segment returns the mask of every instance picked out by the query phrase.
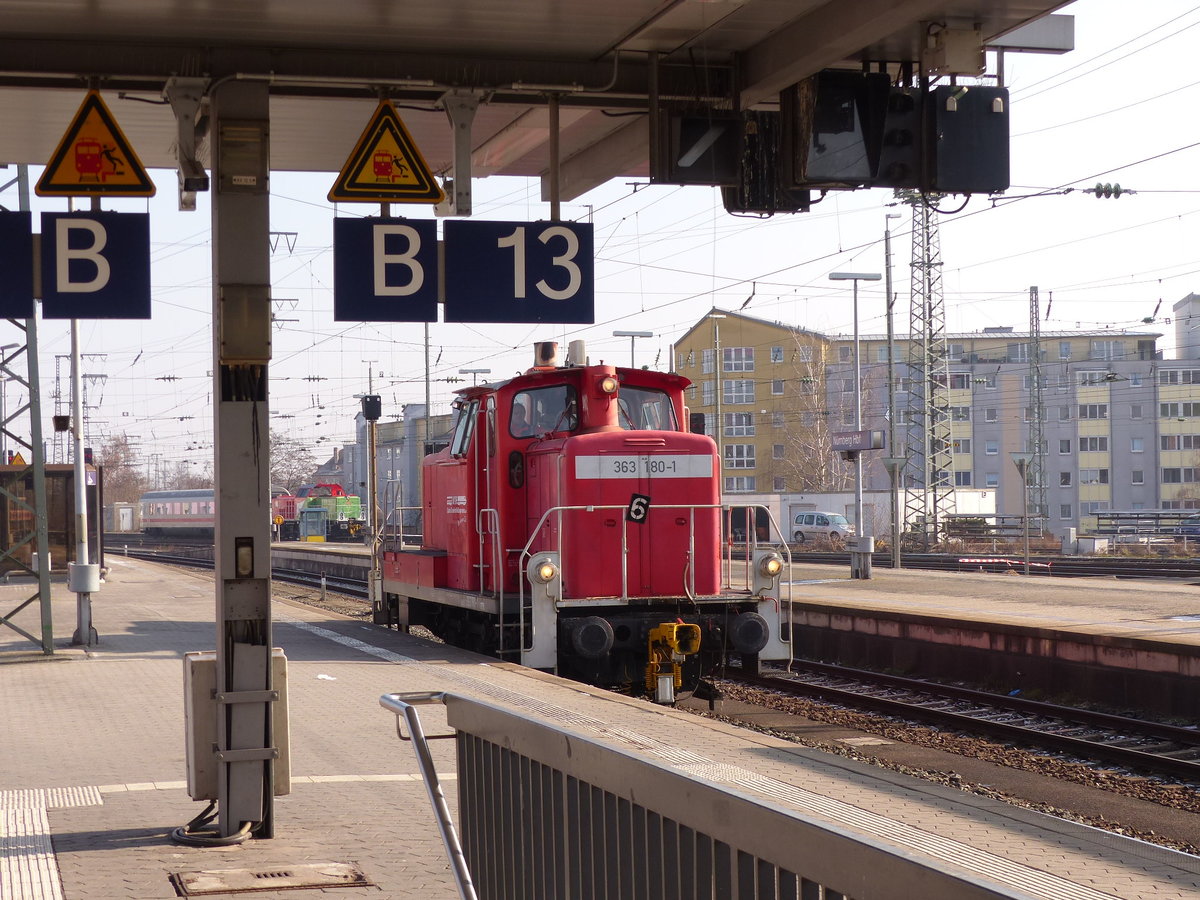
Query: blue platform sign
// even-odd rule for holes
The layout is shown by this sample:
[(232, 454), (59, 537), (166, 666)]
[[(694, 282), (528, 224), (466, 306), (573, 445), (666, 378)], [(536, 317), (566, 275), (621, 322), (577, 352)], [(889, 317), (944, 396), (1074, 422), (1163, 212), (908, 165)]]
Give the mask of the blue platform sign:
[(438, 254), (436, 221), (376, 217), (372, 218), (335, 218), (334, 223), (334, 320), (339, 321), (390, 322), (437, 322), (438, 290)]
[(468, 323), (537, 323), (594, 324), (593, 225), (568, 222), (493, 222), (450, 220), (444, 226), (445, 258), (445, 321)]
[(34, 317), (33, 251), (32, 217), (30, 212), (0, 210), (0, 318), (28, 319)]
[(149, 319), (151, 315), (149, 214), (88, 211), (68, 213), (45, 212), (41, 214), (41, 261), (43, 318), (50, 319)]

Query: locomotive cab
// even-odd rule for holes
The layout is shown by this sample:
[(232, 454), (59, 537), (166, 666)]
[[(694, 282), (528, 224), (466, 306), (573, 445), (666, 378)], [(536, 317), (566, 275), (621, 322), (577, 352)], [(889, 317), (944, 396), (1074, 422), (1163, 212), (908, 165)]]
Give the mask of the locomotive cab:
[(713, 439), (684, 431), (683, 391), (690, 381), (674, 374), (601, 365), (541, 364), (506, 382), (462, 389), (456, 404), (458, 415), (451, 445), (423, 462), (424, 543), (420, 551), (384, 548), (385, 619), (400, 625), (423, 624), (447, 641), (598, 684), (664, 696), (695, 687), (704, 668), (719, 664), (731, 653), (749, 660), (790, 657), (778, 605), (778, 579), (753, 591), (721, 591), (719, 470)]

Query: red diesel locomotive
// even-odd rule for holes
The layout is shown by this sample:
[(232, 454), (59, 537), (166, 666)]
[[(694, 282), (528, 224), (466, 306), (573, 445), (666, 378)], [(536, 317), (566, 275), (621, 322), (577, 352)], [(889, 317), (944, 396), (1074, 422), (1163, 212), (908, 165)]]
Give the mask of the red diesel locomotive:
[[(557, 365), (555, 344), (540, 344), (535, 368), (506, 382), (460, 389), (457, 421), (450, 447), (423, 460), (423, 545), (418, 551), (384, 539), (382, 599), (375, 604), (375, 621), (399, 626), (422, 625), (447, 642), (603, 686), (622, 688), (666, 702), (696, 687), (702, 675), (736, 655), (744, 667), (792, 656), (778, 589), (784, 561), (776, 550), (752, 548), (742, 562), (722, 566), (719, 477), (714, 440), (685, 430), (684, 390), (690, 382), (675, 374), (602, 365)], [(723, 588), (723, 567), (744, 574), (741, 590)], [(571, 356), (583, 360), (582, 342), (575, 342)]]

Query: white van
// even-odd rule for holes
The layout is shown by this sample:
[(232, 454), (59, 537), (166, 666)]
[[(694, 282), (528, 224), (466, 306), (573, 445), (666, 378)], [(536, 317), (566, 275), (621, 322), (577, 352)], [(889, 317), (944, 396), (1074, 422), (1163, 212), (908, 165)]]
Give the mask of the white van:
[(792, 542), (799, 544), (809, 540), (826, 540), (837, 547), (854, 536), (854, 528), (842, 514), (818, 511), (795, 514), (792, 530)]

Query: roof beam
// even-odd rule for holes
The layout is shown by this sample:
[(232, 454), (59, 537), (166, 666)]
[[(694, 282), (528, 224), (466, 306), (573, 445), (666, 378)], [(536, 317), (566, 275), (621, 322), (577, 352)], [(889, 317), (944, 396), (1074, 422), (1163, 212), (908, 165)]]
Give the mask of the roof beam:
[[(562, 162), (559, 172), (559, 199), (563, 201), (572, 200), (615, 177), (645, 168), (649, 153), (649, 127), (646, 118), (639, 117), (615, 130)], [(541, 194), (543, 201), (549, 200), (549, 175), (544, 173), (541, 178)]]
[(740, 101), (743, 109), (766, 100), (774, 100), (780, 91), (825, 68), (848, 59), (860, 58), (861, 50), (910, 27), (919, 38), (920, 22), (945, 7), (944, 0), (857, 0), (849, 13), (846, 4), (834, 1), (825, 4), (810, 14), (794, 21), (746, 52), (742, 60)]

